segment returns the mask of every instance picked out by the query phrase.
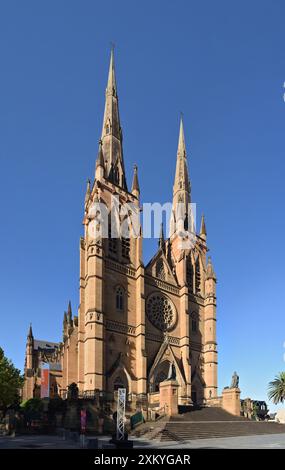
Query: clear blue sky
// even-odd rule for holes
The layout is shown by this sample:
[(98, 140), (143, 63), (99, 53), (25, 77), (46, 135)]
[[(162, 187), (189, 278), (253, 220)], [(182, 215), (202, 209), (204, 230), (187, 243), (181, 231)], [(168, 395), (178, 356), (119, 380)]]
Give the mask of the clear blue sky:
[[(268, 381), (285, 366), (283, 359), (285, 338), (283, 289), (285, 276), (284, 164), (285, 109), (283, 83), (285, 79), (285, 5), (283, 1), (157, 1), (54, 1), (11, 1), (0, 4), (0, 259), (0, 313), (1, 317), (0, 344), (18, 367), (23, 368), (26, 336), (30, 321), (36, 337), (56, 341), (61, 339), (63, 312), (70, 298), (75, 312), (78, 306), (79, 248), (86, 179), (93, 176), (103, 114), (104, 97), (111, 41), (116, 44), (116, 62), (121, 118), (124, 134), (124, 153), (129, 184), (134, 162), (138, 164), (143, 201), (169, 201), (171, 197), (178, 135), (179, 113), (183, 111), (193, 199), (198, 205), (198, 213), (205, 212), (208, 232), (208, 241), (218, 278), (219, 387), (229, 384), (233, 370), (239, 371), (242, 395), (264, 400)], [(144, 255), (146, 262), (154, 253), (156, 241), (145, 243)]]

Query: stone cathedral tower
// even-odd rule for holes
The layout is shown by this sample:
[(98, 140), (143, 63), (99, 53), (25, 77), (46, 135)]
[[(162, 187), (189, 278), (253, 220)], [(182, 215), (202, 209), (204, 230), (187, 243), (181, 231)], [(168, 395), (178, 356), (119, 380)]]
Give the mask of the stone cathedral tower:
[[(41, 362), (49, 362), (53, 388), (50, 393), (65, 396), (68, 385), (75, 381), (82, 396), (91, 396), (98, 390), (111, 398), (119, 387), (126, 387), (129, 402), (134, 404), (139, 397), (159, 408), (159, 384), (171, 376), (178, 382), (178, 402), (183, 405), (210, 403), (217, 397), (216, 291), (216, 278), (211, 260), (207, 255), (207, 235), (204, 217), (202, 217), (200, 232), (195, 235), (195, 244), (190, 247), (181, 246), (181, 240), (174, 229), (176, 208), (179, 203), (186, 205), (191, 202), (191, 188), (188, 171), (183, 123), (181, 118), (173, 192), (173, 213), (170, 237), (165, 240), (162, 226), (157, 253), (146, 266), (143, 262), (141, 230), (136, 237), (113, 237), (110, 211), (112, 198), (116, 198), (119, 207), (131, 204), (140, 210), (140, 192), (137, 168), (134, 168), (132, 187), (128, 190), (124, 166), (122, 130), (120, 120), (113, 51), (112, 50), (105, 99), (105, 106), (101, 136), (96, 163), (94, 183), (88, 182), (85, 199), (83, 220), (84, 234), (80, 241), (80, 294), (78, 315), (74, 317), (70, 303), (63, 319), (63, 339), (60, 344), (34, 340), (31, 329), (28, 337), (25, 372), (26, 380), (24, 394), (26, 398), (36, 394), (39, 386), (39, 371)], [(105, 205), (108, 219), (108, 234), (92, 234), (91, 226), (98, 202)], [(186, 217), (185, 228), (192, 231), (194, 227)]]

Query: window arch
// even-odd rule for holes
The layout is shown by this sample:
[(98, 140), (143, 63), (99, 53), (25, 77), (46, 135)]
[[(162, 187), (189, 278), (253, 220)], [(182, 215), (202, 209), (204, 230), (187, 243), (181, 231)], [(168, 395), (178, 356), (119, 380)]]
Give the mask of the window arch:
[(192, 262), (190, 257), (189, 257), (186, 262), (186, 280), (188, 287), (191, 292), (193, 292), (193, 267)]
[(192, 385), (191, 390), (191, 398), (194, 405), (197, 404), (197, 391), (196, 387)]
[(118, 240), (116, 237), (112, 237), (112, 218), (110, 213), (108, 223), (108, 242), (109, 254), (114, 257), (116, 257), (118, 253)]
[(113, 383), (113, 387), (114, 391), (116, 391), (120, 388), (126, 388), (126, 386), (124, 382), (124, 381), (121, 376), (117, 376), (114, 381)]
[(195, 333), (196, 333), (198, 328), (197, 327), (197, 320), (196, 318), (192, 318), (192, 332)]
[(130, 258), (130, 238), (128, 238), (122, 237), (122, 241), (121, 239), (122, 245), (122, 256), (123, 258), (128, 259)]
[(200, 294), (201, 292), (201, 279), (200, 264), (199, 257), (198, 255), (195, 265), (195, 292), (196, 294)]
[(165, 273), (164, 264), (162, 259), (159, 259), (156, 264), (156, 277), (157, 277), (162, 280), (165, 280)]
[(198, 316), (194, 311), (191, 316), (191, 329), (192, 333), (197, 333), (199, 328), (199, 320)]
[(124, 309), (124, 291), (122, 287), (120, 286), (119, 285), (116, 289), (116, 309), (120, 311), (123, 311)]

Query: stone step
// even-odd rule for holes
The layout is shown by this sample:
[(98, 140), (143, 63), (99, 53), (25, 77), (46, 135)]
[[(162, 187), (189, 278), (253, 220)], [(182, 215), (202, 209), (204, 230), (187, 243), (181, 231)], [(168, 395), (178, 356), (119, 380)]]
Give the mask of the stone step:
[(227, 437), (234, 437), (252, 435), (285, 433), (285, 425), (281, 425), (277, 423), (255, 422), (246, 421), (244, 422), (223, 422), (209, 423), (207, 422), (201, 423), (188, 422), (186, 427), (186, 423), (168, 422), (160, 435), (162, 440), (174, 440), (178, 441), (200, 439)]

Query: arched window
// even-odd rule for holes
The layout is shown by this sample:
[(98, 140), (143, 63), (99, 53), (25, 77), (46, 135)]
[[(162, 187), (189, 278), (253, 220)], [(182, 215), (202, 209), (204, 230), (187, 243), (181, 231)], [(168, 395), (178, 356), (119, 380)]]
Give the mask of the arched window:
[(114, 379), (114, 383), (113, 385), (114, 391), (116, 391), (120, 388), (126, 388), (124, 382), (120, 376), (117, 376), (115, 380)]
[(160, 278), (161, 280), (165, 280), (165, 273), (164, 264), (162, 259), (159, 259), (156, 264), (156, 277)]
[(164, 360), (163, 362), (159, 364), (156, 368), (151, 386), (151, 391), (155, 392), (159, 391), (159, 389), (160, 383), (166, 380), (168, 376), (171, 364), (168, 360)]
[(118, 185), (119, 185), (119, 170), (117, 165), (115, 165), (114, 170), (114, 183)]
[(193, 292), (193, 267), (192, 265), (191, 258), (189, 257), (186, 262), (186, 281), (190, 292)]
[(200, 294), (201, 290), (201, 282), (200, 265), (199, 258), (198, 256), (195, 265), (195, 292), (196, 294)]
[(124, 307), (124, 292), (122, 288), (120, 286), (116, 288), (116, 309), (120, 311), (123, 311)]
[(109, 217), (108, 232), (108, 241), (109, 253), (110, 255), (116, 257), (117, 255), (118, 244), (117, 246), (118, 239), (116, 238), (112, 238), (112, 232), (111, 217)]
[(199, 328), (199, 323), (198, 316), (194, 311), (191, 315), (191, 329), (192, 333), (197, 333), (197, 332)]
[(130, 238), (128, 238), (122, 237), (122, 257), (126, 259), (129, 259), (130, 255)]
[(193, 386), (192, 385), (191, 394), (192, 401), (194, 405), (197, 404), (197, 391), (195, 386)]

